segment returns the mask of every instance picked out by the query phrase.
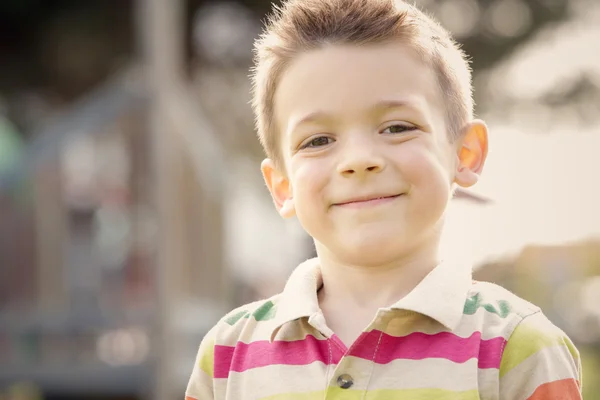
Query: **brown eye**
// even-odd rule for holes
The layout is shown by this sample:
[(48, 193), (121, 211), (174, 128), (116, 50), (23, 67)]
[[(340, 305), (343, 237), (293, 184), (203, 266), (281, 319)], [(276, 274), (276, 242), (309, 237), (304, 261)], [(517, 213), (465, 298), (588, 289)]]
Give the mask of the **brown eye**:
[(395, 134), (401, 133), (414, 130), (417, 128), (415, 127), (410, 125), (396, 124), (390, 126), (384, 130), (383, 129), (382, 133)]
[(320, 136), (314, 138), (301, 147), (304, 148), (312, 148), (325, 146), (333, 141), (332, 139), (326, 136)]

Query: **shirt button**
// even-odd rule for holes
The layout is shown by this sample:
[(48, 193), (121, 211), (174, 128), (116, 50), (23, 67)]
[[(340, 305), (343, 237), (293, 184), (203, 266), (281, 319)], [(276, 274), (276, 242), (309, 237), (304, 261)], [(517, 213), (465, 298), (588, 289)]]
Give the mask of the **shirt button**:
[(341, 374), (337, 379), (337, 383), (339, 387), (343, 389), (347, 389), (351, 387), (353, 384), (353, 379), (350, 375), (346, 374)]

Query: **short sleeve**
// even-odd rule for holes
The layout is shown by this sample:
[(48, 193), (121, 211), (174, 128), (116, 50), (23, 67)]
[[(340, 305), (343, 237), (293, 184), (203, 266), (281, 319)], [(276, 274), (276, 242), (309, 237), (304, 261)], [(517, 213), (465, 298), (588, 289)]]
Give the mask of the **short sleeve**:
[(550, 322), (541, 311), (524, 318), (515, 328), (504, 349), (500, 367), (500, 400), (582, 400), (581, 384), (581, 364), (579, 352), (564, 332)]
[(214, 369), (214, 352), (216, 332), (216, 325), (207, 333), (200, 344), (193, 369), (187, 387), (185, 394), (185, 400), (207, 400), (214, 399), (213, 385)]

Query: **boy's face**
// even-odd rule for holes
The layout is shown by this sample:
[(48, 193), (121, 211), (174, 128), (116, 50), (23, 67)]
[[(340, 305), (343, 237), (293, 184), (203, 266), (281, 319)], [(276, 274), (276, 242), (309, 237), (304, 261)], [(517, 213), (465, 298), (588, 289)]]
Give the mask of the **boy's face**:
[(411, 249), (437, 237), (454, 182), (467, 187), (476, 182), (487, 151), (487, 136), (484, 124), (477, 122), (468, 127), (467, 140), (450, 143), (447, 137), (444, 107), (435, 75), (410, 48), (398, 43), (366, 46), (331, 46), (303, 54), (294, 60), (281, 78), (275, 97), (275, 122), (281, 135), (282, 170), (277, 170), (270, 160), (263, 162), (263, 173), (280, 213), (285, 217), (296, 215), (304, 228), (315, 240), (318, 248), (345, 262), (364, 265), (387, 262), (408, 255)]

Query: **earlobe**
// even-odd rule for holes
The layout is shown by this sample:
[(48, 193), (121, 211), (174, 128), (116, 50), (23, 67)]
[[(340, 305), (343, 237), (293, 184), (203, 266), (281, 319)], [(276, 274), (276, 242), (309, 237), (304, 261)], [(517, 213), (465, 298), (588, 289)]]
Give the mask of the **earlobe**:
[(278, 210), (280, 215), (284, 218), (290, 218), (295, 216), (295, 203), (293, 197), (290, 197), (285, 200), (284, 201), (282, 207)]
[(486, 124), (480, 120), (474, 120), (465, 127), (465, 133), (463, 134), (460, 146), (457, 150), (457, 164), (454, 182), (463, 187), (469, 187), (477, 183), (481, 174), (487, 157), (488, 149), (488, 132)]
[(261, 164), (261, 170), (266, 184), (271, 194), (275, 206), (280, 215), (284, 218), (289, 218), (295, 216), (295, 206), (290, 184), (288, 178), (276, 168), (274, 161), (270, 159), (265, 159)]

